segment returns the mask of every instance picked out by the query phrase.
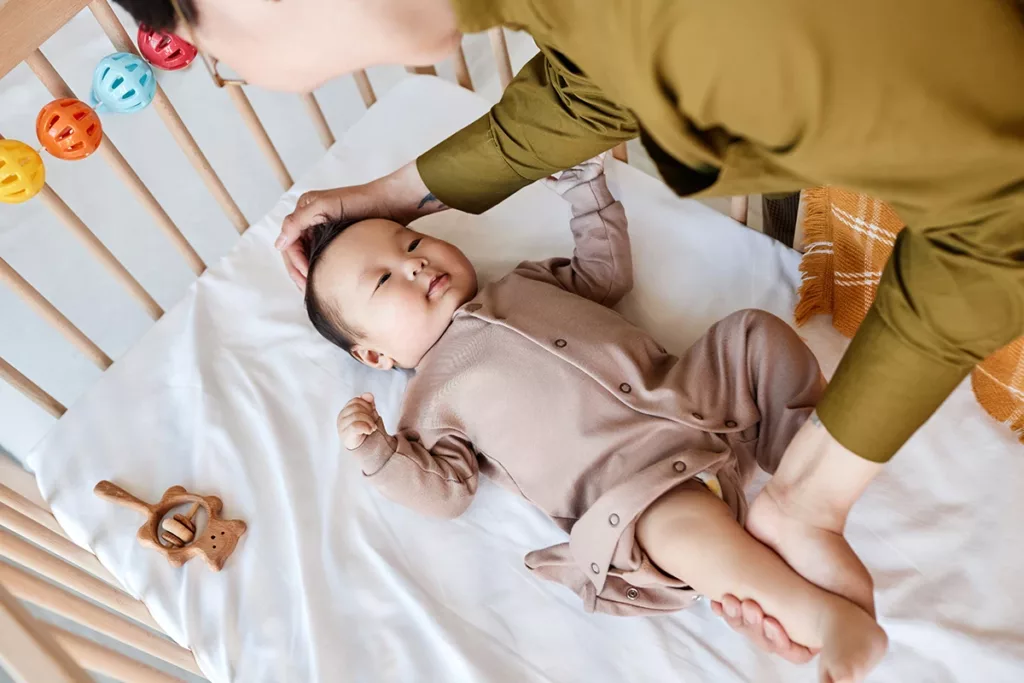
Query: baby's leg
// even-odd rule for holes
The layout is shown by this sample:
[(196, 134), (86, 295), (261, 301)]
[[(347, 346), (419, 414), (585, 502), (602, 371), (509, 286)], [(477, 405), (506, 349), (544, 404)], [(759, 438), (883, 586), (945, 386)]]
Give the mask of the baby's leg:
[(876, 665), (886, 650), (887, 639), (883, 631), (867, 613), (849, 601), (819, 588), (802, 578), (774, 553), (743, 530), (727, 506), (698, 482), (692, 481), (671, 491), (653, 504), (639, 519), (636, 526), (636, 538), (649, 557), (661, 570), (682, 580), (712, 600), (720, 600), (725, 593), (756, 601), (782, 624), (792, 639), (813, 648), (821, 648), (821, 668), (824, 680), (837, 683), (859, 681)]

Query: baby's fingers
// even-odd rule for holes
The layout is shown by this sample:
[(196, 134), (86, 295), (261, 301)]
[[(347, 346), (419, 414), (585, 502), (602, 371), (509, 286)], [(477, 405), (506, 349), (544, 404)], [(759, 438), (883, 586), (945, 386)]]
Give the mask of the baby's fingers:
[(360, 413), (373, 416), (376, 416), (376, 411), (373, 405), (361, 398), (357, 398), (351, 400), (342, 410), (339, 416), (339, 420), (344, 416)]
[(341, 432), (343, 444), (347, 450), (353, 450), (362, 445), (366, 437), (376, 431), (376, 425), (369, 422), (364, 419), (357, 418), (345, 427)]

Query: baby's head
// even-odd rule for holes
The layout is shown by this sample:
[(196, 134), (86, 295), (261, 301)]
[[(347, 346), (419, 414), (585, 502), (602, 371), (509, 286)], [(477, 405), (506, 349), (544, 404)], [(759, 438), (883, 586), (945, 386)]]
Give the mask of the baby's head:
[(416, 232), (397, 223), (382, 218), (350, 222), (331, 221), (312, 228), (308, 249), (309, 261), (305, 301), (309, 318), (320, 334), (365, 364), (380, 369), (396, 367), (413, 368), (446, 330), (455, 311), (477, 294), (476, 272), (463, 253), (451, 244)]

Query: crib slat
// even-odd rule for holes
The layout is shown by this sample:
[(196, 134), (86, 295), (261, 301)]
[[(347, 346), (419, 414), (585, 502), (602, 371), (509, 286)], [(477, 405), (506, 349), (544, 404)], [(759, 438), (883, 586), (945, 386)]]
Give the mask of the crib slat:
[[(163, 310), (141, 285), (94, 234), (88, 227), (48, 184), (44, 184), (39, 196), (41, 200), (71, 231), (73, 235), (82, 242), (88, 252), (101, 263), (104, 267), (146, 311), (153, 321), (163, 316)], [(4, 139), (1, 134), (0, 139)]]
[[(161, 87), (157, 85), (153, 105), (174, 138), (228, 218), (240, 234), (248, 228), (248, 222), (167, 97)], [(106, 0), (93, 0), (89, 5), (90, 10), (117, 50), (138, 55), (134, 44)]]
[(31, 308), (100, 369), (104, 370), (112, 364), (112, 360), (93, 342), (4, 260), (0, 257), (0, 282), (8, 286)]
[(27, 609), (0, 582), (0, 654), (4, 667), (17, 681), (44, 681), (48, 683), (92, 683), (92, 679), (56, 641), (46, 627), (31, 615)]
[(322, 144), (325, 149), (329, 149), (335, 142), (335, 137), (331, 131), (323, 111), (317, 101), (314, 93), (305, 93), (302, 97), (303, 102), (312, 121)]
[(742, 195), (740, 196), (733, 196), (730, 201), (730, 217), (746, 226), (748, 220), (749, 202), (749, 195)]
[(455, 70), (456, 80), (459, 85), (471, 91), (475, 91), (473, 86), (465, 54), (462, 45), (460, 44), (453, 58)]
[(368, 108), (376, 102), (376, 96), (368, 76), (367, 72), (363, 70), (359, 70), (352, 74), (365, 106)]
[(29, 503), (47, 512), (51, 509), (41, 494), (34, 476), (29, 472), (23, 469), (12, 459), (0, 457), (0, 482)]
[(2, 358), (0, 358), (0, 378), (5, 381), (42, 408), (55, 418), (61, 417), (67, 410), (64, 406)]
[(15, 535), (0, 529), (0, 555), (90, 599), (108, 608), (157, 631), (161, 630), (143, 603), (127, 594), (66, 563), (49, 553)]
[(159, 305), (78, 216), (59, 196), (49, 185), (45, 185), (39, 195), (42, 201), (69, 229), (76, 238), (80, 240), (85, 247), (145, 310), (151, 319), (156, 320), (162, 316), (164, 311)]
[(228, 85), (225, 89), (248, 129), (255, 139), (258, 146), (270, 164), (271, 169), (282, 188), (286, 190), (291, 187), (294, 182), (283, 161), (275, 147), (242, 87)]
[(68, 539), (52, 531), (44, 526), (21, 514), (4, 504), (0, 504), (0, 526), (5, 527), (26, 539), (116, 588), (120, 588), (118, 581), (102, 566), (95, 556)]
[(18, 568), (4, 563), (0, 563), (0, 580), (14, 596), (116, 640), (163, 661), (200, 676), (202, 675), (191, 652), (141, 626), (126, 620)]
[(488, 30), (488, 35), (491, 43), (492, 49), (497, 65), (500, 83), (503, 91), (513, 79), (513, 72), (505, 36), (502, 27), (499, 26)]
[[(39, 524), (68, 539), (67, 534), (48, 510), (38, 505), (12, 488), (0, 483), (0, 502)], [(1, 473), (0, 481), (8, 482), (7, 469)], [(26, 472), (31, 480), (31, 485), (35, 488), (35, 480)]]
[[(108, 136), (104, 136), (99, 151), (120, 179), (155, 220), (157, 226), (185, 259), (192, 271), (198, 276), (205, 270), (206, 265), (173, 221), (139, 177)], [(25, 61), (54, 98), (77, 97), (68, 85), (40, 50), (36, 49)]]
[(408, 73), (420, 75), (428, 75), (437, 76), (436, 66), (431, 65), (425, 66), (407, 66), (406, 70)]
[(48, 625), (47, 628), (59, 645), (83, 668), (124, 683), (181, 683), (181, 679), (173, 677), (138, 661), (53, 625)]

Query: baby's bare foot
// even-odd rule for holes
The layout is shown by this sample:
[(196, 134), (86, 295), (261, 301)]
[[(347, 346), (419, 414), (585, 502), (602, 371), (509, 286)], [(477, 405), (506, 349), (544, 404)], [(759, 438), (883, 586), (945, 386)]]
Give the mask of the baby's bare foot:
[(839, 532), (817, 526), (812, 515), (805, 515), (799, 506), (789, 505), (773, 492), (771, 482), (751, 503), (746, 523), (748, 532), (780, 555), (785, 562), (804, 578), (827, 591), (846, 598), (862, 608), (870, 615), (874, 615), (873, 584), (868, 571)]
[(887, 636), (875, 620), (864, 611), (849, 601), (835, 597), (826, 610), (822, 625), (823, 646), (819, 661), (820, 680), (824, 683), (857, 683), (864, 680), (867, 675), (880, 661), (887, 649)]

